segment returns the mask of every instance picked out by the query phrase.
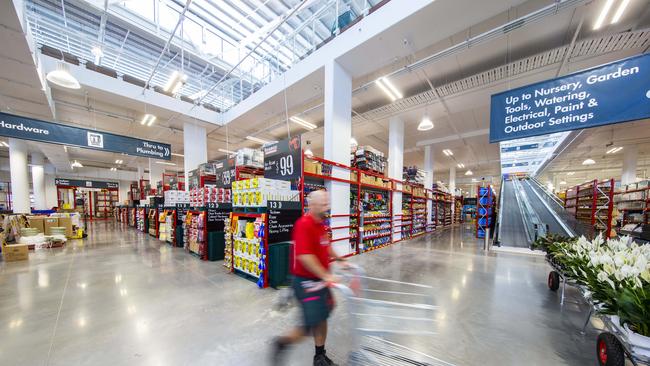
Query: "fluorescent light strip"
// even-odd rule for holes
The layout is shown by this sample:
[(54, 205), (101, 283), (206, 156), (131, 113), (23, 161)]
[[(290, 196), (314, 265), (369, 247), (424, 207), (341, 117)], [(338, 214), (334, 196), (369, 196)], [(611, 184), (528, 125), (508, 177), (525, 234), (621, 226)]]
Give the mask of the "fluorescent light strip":
[(598, 17), (593, 29), (596, 30), (602, 27), (603, 24), (612, 6), (613, 6), (614, 0), (607, 0), (601, 12)]
[(395, 95), (393, 95), (381, 81), (381, 79), (377, 79), (376, 82), (376, 83), (380, 88), (391, 100), (393, 102), (397, 99)]
[(156, 161), (157, 164), (163, 165), (176, 166), (176, 164), (175, 163), (167, 162), (160, 161)]
[(176, 94), (185, 83), (187, 80), (187, 75), (181, 73), (175, 70), (171, 75), (164, 87), (164, 91), (169, 92), (171, 91), (172, 94)]
[(630, 0), (623, 0), (621, 4), (619, 6), (610, 24), (613, 24), (618, 22), (622, 16), (626, 8), (629, 4)]
[(251, 135), (247, 136), (246, 135), (246, 139), (250, 140), (251, 141), (257, 142), (261, 144), (266, 144), (270, 142), (271, 141), (266, 140), (253, 136), (249, 136)]
[(118, 158), (115, 162), (115, 164), (122, 164), (123, 162), (123, 160), (119, 159)]
[(172, 156), (183, 157), (184, 157), (184, 154), (175, 153), (171, 153)]
[(453, 152), (449, 149), (444, 149), (443, 151), (443, 155), (444, 154), (447, 156), (453, 156)]
[(230, 150), (219, 148), (218, 151), (223, 153), (230, 154), (235, 154), (236, 152)]
[(622, 147), (615, 147), (610, 149), (605, 153), (608, 154), (613, 154), (618, 152), (622, 150), (624, 148)]
[(317, 126), (316, 125), (301, 119), (299, 117), (293, 116), (289, 118), (291, 121), (300, 125), (310, 130), (317, 128)]
[(8, 148), (9, 146), (6, 142), (2, 141), (3, 142), (0, 142), (1, 145)]
[(460, 163), (456, 165), (458, 166), (456, 167), (460, 168), (464, 168), (466, 166), (464, 164)]
[(394, 85), (385, 77), (382, 77), (381, 79), (388, 88), (394, 95), (396, 98), (397, 99), (401, 99), (404, 97), (403, 96), (400, 91), (396, 89)]
[(145, 114), (142, 119), (140, 123), (142, 125), (151, 126), (155, 121), (157, 117), (151, 114)]

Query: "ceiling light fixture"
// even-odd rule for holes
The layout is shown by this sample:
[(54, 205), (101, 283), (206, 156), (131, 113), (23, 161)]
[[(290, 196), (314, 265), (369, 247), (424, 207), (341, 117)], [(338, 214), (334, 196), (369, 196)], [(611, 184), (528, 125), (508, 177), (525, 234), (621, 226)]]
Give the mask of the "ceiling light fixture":
[(395, 87), (386, 77), (378, 78), (375, 82), (379, 87), (391, 100), (393, 102), (403, 97), (402, 95)]
[(358, 146), (358, 144), (357, 140), (353, 137), (351, 137), (350, 142), (351, 146)]
[(163, 165), (176, 166), (176, 164), (175, 163), (167, 162), (160, 161), (156, 161), (157, 164)]
[(77, 79), (69, 72), (69, 68), (67, 64), (63, 62), (59, 61), (57, 64), (57, 69), (49, 72), (46, 77), (47, 80), (52, 83), (60, 86), (65, 88), (74, 89), (80, 89), (81, 87)]
[(418, 126), (418, 131), (425, 131), (430, 130), (434, 128), (434, 124), (433, 123), (428, 116), (424, 116)]
[(565, 173), (568, 175), (573, 175), (576, 173), (572, 171), (570, 172)]
[(250, 140), (251, 141), (257, 142), (261, 144), (267, 144), (271, 141), (266, 140), (253, 136), (249, 136), (251, 135), (247, 136), (246, 135), (246, 139)]
[(308, 122), (298, 117), (294, 116), (290, 117), (290, 119), (291, 121), (300, 125), (310, 130), (316, 129), (317, 127), (315, 124)]
[(6, 142), (2, 141), (0, 143), (3, 147), (7, 147), (8, 148), (9, 146)]
[(613, 6), (614, 0), (607, 0), (600, 13), (597, 19), (593, 29), (597, 30), (602, 27), (603, 24), (612, 6)]
[(218, 151), (223, 153), (230, 154), (236, 154), (236, 152), (234, 151), (229, 150), (221, 148), (219, 148)]
[(79, 161), (75, 160), (74, 161), (71, 165), (72, 168), (82, 168), (83, 166)]
[(565, 181), (560, 181), (559, 184), (561, 185), (565, 185), (568, 183)]
[(472, 171), (468, 169), (465, 173), (466, 176), (470, 176), (474, 174), (473, 173)]
[(623, 0), (619, 6), (610, 24), (613, 24), (618, 22), (622, 16), (626, 8), (629, 4), (630, 0)]
[(113, 171), (117, 171), (117, 168), (115, 167), (111, 167), (110, 170)]
[(594, 165), (596, 163), (593, 159), (589, 158), (587, 159), (585, 159), (582, 163), (582, 165)]
[(449, 156), (453, 156), (453, 152), (449, 149), (444, 149), (443, 152), (444, 155)]
[(171, 153), (172, 156), (183, 157), (184, 157), (184, 154), (176, 153)]
[(115, 164), (123, 164), (123, 160), (120, 159), (116, 159), (118, 160), (115, 160)]
[(457, 167), (462, 169), (463, 168), (466, 166), (462, 163), (458, 163), (457, 166)]
[(92, 48), (91, 52), (94, 57), (94, 62), (97, 66), (99, 64), (102, 57), (104, 56), (102, 48), (98, 46), (96, 46)]
[(622, 147), (613, 147), (606, 151), (606, 154), (613, 154), (618, 152), (622, 150), (624, 148)]
[(175, 94), (183, 87), (187, 80), (187, 75), (184, 74), (178, 71), (173, 71), (164, 87), (164, 92), (170, 92), (171, 94)]
[(472, 178), (472, 182), (477, 182), (478, 180), (476, 178)]
[(189, 96), (187, 97), (193, 100), (196, 100), (202, 98), (206, 95), (207, 95), (207, 90), (201, 90), (197, 92), (192, 94)]
[(152, 126), (155, 121), (157, 118), (155, 115), (149, 114), (148, 113), (144, 115), (140, 123), (141, 125)]

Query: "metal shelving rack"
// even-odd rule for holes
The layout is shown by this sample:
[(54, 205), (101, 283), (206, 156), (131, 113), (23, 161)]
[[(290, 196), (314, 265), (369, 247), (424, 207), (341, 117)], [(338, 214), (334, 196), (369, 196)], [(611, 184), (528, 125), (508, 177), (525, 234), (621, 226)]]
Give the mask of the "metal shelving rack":
[(579, 221), (590, 225), (596, 231), (603, 232), (606, 238), (610, 237), (612, 226), (612, 216), (614, 204), (614, 179), (608, 179), (610, 180), (600, 181), (595, 180), (581, 184), (568, 191), (565, 196), (564, 205), (565, 209), (575, 217)]

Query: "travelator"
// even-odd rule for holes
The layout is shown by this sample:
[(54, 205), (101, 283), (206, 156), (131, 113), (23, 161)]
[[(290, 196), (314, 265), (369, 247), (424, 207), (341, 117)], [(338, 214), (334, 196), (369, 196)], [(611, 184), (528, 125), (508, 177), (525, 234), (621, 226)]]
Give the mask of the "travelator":
[(548, 191), (535, 177), (506, 176), (502, 179), (499, 200), (499, 207), (495, 230), (494, 245), (513, 247), (529, 247), (537, 238), (544, 237), (549, 233), (572, 237), (583, 235), (593, 237), (593, 228), (576, 220), (573, 215), (565, 211), (563, 203), (556, 195)]

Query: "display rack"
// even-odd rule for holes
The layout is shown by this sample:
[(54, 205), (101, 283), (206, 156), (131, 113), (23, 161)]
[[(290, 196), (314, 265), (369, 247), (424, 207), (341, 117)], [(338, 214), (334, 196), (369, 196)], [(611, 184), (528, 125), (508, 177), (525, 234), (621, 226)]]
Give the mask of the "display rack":
[(149, 222), (147, 214), (147, 208), (145, 207), (138, 207), (137, 209), (136, 224), (136, 228), (140, 231), (144, 233), (148, 233), (148, 222)]
[(400, 239), (403, 240), (410, 239), (412, 235), (413, 227), (413, 220), (412, 201), (413, 199), (411, 186), (407, 184), (403, 183), (401, 193), (402, 191), (402, 203), (401, 218), (401, 222), (397, 231), (400, 232)]
[(425, 189), (426, 195), (426, 202), (429, 206), (427, 208), (427, 212), (426, 214), (428, 219), (426, 226), (426, 232), (432, 232), (436, 230), (436, 221), (435, 217), (436, 211), (436, 205), (435, 196), (432, 189)]
[(484, 186), (477, 186), (477, 219), (475, 224), (476, 230), (476, 238), (485, 238), (486, 230), (490, 227), (492, 218), (492, 211), (495, 205), (496, 197), (492, 187), (490, 186), (482, 187)]
[(230, 270), (241, 277), (256, 283), (261, 288), (266, 288), (269, 284), (268, 267), (269, 269), (268, 252), (268, 216), (266, 213), (240, 212), (231, 212), (229, 220), (230, 227), (225, 233), (231, 232), (232, 238), (232, 243), (230, 247), (231, 266)]
[(623, 186), (616, 192), (614, 197), (615, 205), (621, 216), (621, 228), (627, 225), (634, 224), (641, 224), (648, 225), (650, 213), (650, 181), (647, 180)]
[(463, 222), (463, 196), (455, 196), (454, 199), (454, 215), (453, 222), (455, 223), (459, 223)]
[(415, 185), (412, 188), (411, 204), (412, 222), (413, 222), (412, 227), (411, 236), (416, 237), (422, 235), (426, 233), (427, 221), (427, 193), (423, 186)]
[(573, 215), (580, 222), (587, 224), (596, 231), (603, 232), (606, 238), (610, 238), (612, 227), (612, 218), (614, 203), (614, 180), (611, 179), (600, 182), (596, 180), (584, 183), (573, 188), (567, 191), (564, 204), (566, 210)]
[(188, 210), (185, 219), (186, 226), (187, 244), (185, 248), (191, 253), (203, 259), (207, 255), (206, 244), (207, 236), (206, 213), (205, 211), (193, 210)]
[(147, 219), (148, 221), (148, 231), (149, 235), (150, 235), (157, 238), (159, 235), (159, 208), (157, 207), (150, 207), (148, 211)]

